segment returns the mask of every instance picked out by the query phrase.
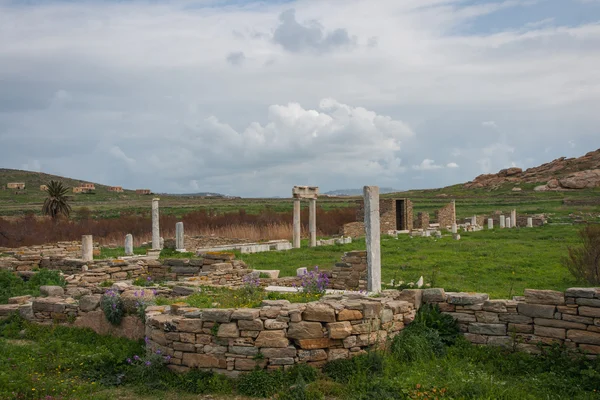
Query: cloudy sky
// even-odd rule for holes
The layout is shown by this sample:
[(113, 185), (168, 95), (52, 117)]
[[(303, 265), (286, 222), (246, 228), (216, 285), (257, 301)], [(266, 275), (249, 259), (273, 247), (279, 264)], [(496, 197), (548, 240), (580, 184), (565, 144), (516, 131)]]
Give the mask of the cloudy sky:
[(600, 147), (600, 0), (312, 0), (308, 1), (196, 0), (99, 1), (0, 0), (0, 167), (34, 170), (130, 188), (148, 187), (157, 192), (183, 193), (209, 191), (244, 196), (290, 196), (292, 185), (318, 185), (322, 191), (376, 185), (402, 189), (439, 187), (471, 180), (477, 175), (512, 166), (531, 167), (561, 156), (578, 156)]

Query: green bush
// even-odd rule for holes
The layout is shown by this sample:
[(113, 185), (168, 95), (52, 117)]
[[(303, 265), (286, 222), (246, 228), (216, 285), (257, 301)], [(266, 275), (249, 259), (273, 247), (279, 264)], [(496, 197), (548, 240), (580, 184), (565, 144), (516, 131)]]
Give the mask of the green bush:
[(2, 304), (7, 303), (9, 298), (13, 297), (25, 292), (25, 284), (23, 280), (14, 274), (8, 271), (4, 270), (0, 270), (0, 303)]
[(306, 383), (300, 376), (298, 382), (294, 385), (290, 386), (288, 389), (281, 392), (278, 397), (279, 400), (323, 400), (325, 396), (314, 387), (309, 386), (308, 387)]
[(307, 364), (302, 363), (296, 364), (286, 371), (286, 379), (289, 384), (295, 384), (300, 381), (303, 381), (307, 383), (313, 382), (317, 380), (319, 373), (317, 369)]
[(414, 320), (411, 325), (420, 325), (435, 330), (444, 344), (449, 345), (454, 344), (459, 336), (459, 329), (456, 320), (451, 316), (447, 314), (443, 314), (440, 310), (437, 304), (423, 304), (416, 314)]
[(443, 355), (445, 347), (437, 331), (421, 325), (413, 325), (411, 324), (392, 340), (390, 348), (392, 354), (399, 360), (404, 362), (425, 361)]
[(283, 388), (284, 376), (282, 372), (276, 371), (268, 372), (264, 370), (257, 369), (246, 374), (240, 376), (237, 383), (237, 389), (240, 394), (255, 397), (268, 397), (273, 395)]
[(27, 283), (31, 288), (38, 288), (45, 285), (57, 286), (66, 287), (66, 281), (59, 271), (55, 270), (42, 269), (32, 276)]
[(356, 363), (351, 359), (340, 359), (329, 362), (323, 366), (323, 373), (329, 377), (336, 382), (341, 383), (347, 383), (351, 378), (358, 370)]
[(24, 281), (13, 273), (5, 270), (0, 270), (0, 304), (7, 303), (9, 298), (12, 297), (25, 295), (40, 296), (39, 287), (45, 285), (62, 286), (62, 287), (66, 286), (66, 282), (59, 272), (61, 271), (54, 270), (42, 269), (31, 277), (28, 281)]
[(563, 263), (578, 281), (591, 285), (596, 285), (600, 284), (600, 225), (587, 225), (581, 229), (578, 233), (580, 240), (580, 246), (568, 247), (568, 256), (563, 258)]
[(112, 324), (118, 326), (121, 322), (125, 312), (123, 301), (118, 293), (112, 290), (108, 290), (102, 297), (101, 302), (101, 307), (104, 313), (107, 320)]

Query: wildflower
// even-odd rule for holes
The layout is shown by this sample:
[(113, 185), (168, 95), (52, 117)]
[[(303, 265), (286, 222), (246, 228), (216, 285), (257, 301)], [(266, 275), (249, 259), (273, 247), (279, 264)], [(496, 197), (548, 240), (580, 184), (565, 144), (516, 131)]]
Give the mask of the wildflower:
[(132, 361), (130, 358), (126, 358), (128, 359), (126, 360), (129, 365), (130, 363), (131, 365)]
[(149, 345), (149, 339), (146, 335), (144, 338), (144, 340), (147, 346), (148, 343)]
[(146, 366), (150, 366), (151, 364), (151, 362), (150, 361), (146, 361), (145, 364)]
[(139, 361), (140, 359), (141, 358), (137, 355), (134, 355), (134, 360)]
[(146, 278), (147, 282), (151, 282), (152, 280), (153, 279), (149, 276)]
[(161, 350), (159, 349), (157, 349), (155, 353), (157, 354), (161, 354)]

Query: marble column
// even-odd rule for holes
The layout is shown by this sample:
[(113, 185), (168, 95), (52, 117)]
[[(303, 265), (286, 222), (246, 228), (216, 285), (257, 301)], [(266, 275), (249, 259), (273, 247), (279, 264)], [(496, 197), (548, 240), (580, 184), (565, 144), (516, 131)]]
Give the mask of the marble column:
[(380, 236), (380, 221), (379, 198), (379, 186), (365, 186), (363, 190), (364, 196), (364, 208), (367, 257), (367, 291), (378, 293), (381, 291), (381, 259)]
[(517, 227), (517, 220), (516, 209), (513, 209), (511, 212), (511, 227)]
[(152, 250), (161, 250), (160, 240), (159, 217), (159, 198), (154, 198), (152, 201)]
[(309, 199), (309, 223), (310, 243), (310, 247), (315, 247), (316, 245), (316, 199)]
[[(456, 223), (456, 213), (455, 206), (455, 202), (454, 198), (451, 202), (452, 208), (452, 212), (451, 221), (452, 223)], [(441, 226), (440, 228), (442, 228)]]
[(177, 222), (176, 225), (176, 250), (183, 250), (185, 249), (184, 240), (184, 226), (183, 222)]
[(471, 220), (471, 224), (472, 226), (476, 226), (477, 224), (477, 218), (475, 214), (474, 216), (472, 216)]
[(532, 226), (533, 228), (533, 219), (532, 217), (528, 217), (527, 220), (527, 227), (531, 228)]
[(293, 248), (300, 248), (301, 246), (300, 242), (301, 236), (301, 225), (300, 212), (301, 206), (300, 199), (294, 198), (293, 213)]
[(455, 223), (453, 223), (451, 227), (451, 232), (452, 234), (456, 234), (457, 232), (457, 224)]
[(93, 239), (92, 235), (83, 235), (82, 238), (82, 260), (85, 261), (92, 261), (93, 259)]
[(125, 237), (125, 245), (124, 243), (125, 255), (127, 256), (131, 256), (134, 254), (133, 249), (133, 238), (132, 234), (127, 234)]
[(512, 222), (510, 217), (506, 217), (505, 220), (505, 224), (506, 228), (511, 228), (512, 226), (511, 224)]
[(488, 229), (493, 229), (493, 220), (492, 218), (488, 218)]
[(499, 220), (499, 227), (501, 228), (505, 228), (506, 218), (504, 215), (500, 215)]

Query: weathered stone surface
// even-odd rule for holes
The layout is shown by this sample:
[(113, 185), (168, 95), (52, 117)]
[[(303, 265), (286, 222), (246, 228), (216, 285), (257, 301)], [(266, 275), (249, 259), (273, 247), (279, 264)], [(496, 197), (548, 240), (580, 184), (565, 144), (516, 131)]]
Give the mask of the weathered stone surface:
[(305, 321), (336, 322), (335, 312), (333, 308), (328, 305), (324, 304), (316, 303), (309, 303), (306, 308), (302, 315)]
[(284, 330), (270, 330), (268, 331), (261, 331), (255, 341), (255, 346), (258, 347), (280, 348), (284, 348), (289, 345), (289, 341)]
[(296, 340), (296, 342), (301, 349), (318, 349), (327, 348), (334, 345), (335, 341), (329, 338), (322, 338), (318, 339), (304, 339)]
[(328, 356), (326, 351), (322, 349), (317, 349), (313, 350), (298, 350), (298, 360), (301, 362), (318, 361), (322, 361), (327, 360)]
[(228, 348), (228, 347), (220, 345), (214, 344), (207, 344), (202, 347), (205, 354), (219, 355), (223, 355), (227, 352)]
[(370, 301), (363, 303), (363, 315), (365, 319), (369, 319), (378, 318), (380, 317), (383, 306), (380, 302)]
[(599, 318), (600, 316), (600, 308), (584, 306), (579, 306), (578, 311), (579, 315), (584, 316)]
[(486, 344), (487, 342), (488, 336), (478, 334), (464, 333), (463, 336), (470, 342), (476, 344)]
[(320, 322), (314, 322), (303, 321), (295, 323), (290, 322), (287, 334), (288, 338), (295, 339), (316, 339), (324, 337), (322, 326)]
[(189, 353), (183, 353), (182, 364), (192, 368), (226, 368), (226, 363), (225, 359), (220, 359), (214, 355), (207, 354)]
[(488, 294), (482, 293), (470, 293), (461, 292), (457, 293), (447, 293), (447, 302), (451, 304), (458, 305), (468, 305), (481, 304), (488, 300), (489, 298)]
[(352, 326), (350, 322), (346, 321), (342, 322), (328, 323), (327, 328), (330, 339), (343, 339), (351, 335), (352, 330)]
[(564, 314), (562, 316), (562, 320), (567, 321), (579, 323), (588, 325), (593, 324), (593, 320), (594, 321), (592, 317), (580, 316), (576, 315)]
[(339, 359), (345, 359), (349, 357), (349, 353), (348, 349), (343, 348), (341, 349), (329, 349), (328, 352), (328, 361), (331, 361)]
[(521, 324), (529, 324), (533, 323), (533, 318), (528, 316), (516, 314), (499, 314), (499, 319), (501, 322), (505, 322)]
[(533, 325), (527, 324), (519, 324), (509, 323), (508, 326), (508, 332), (511, 333), (533, 333)]
[(575, 300), (576, 304), (580, 305), (585, 306), (600, 308), (600, 299), (579, 298), (578, 298)]
[(595, 298), (600, 298), (600, 288), (570, 288), (565, 291), (565, 296), (568, 297)]
[(184, 332), (201, 333), (203, 328), (203, 321), (199, 319), (189, 319), (185, 318), (185, 319), (176, 320), (176, 324), (179, 331)]
[(145, 334), (145, 328), (140, 319), (134, 316), (125, 316), (122, 320), (120, 326), (115, 326), (108, 322), (102, 310), (96, 310), (85, 313), (79, 316), (74, 323), (73, 326), (78, 327), (84, 327), (89, 328), (102, 335), (108, 335), (128, 338), (134, 340), (138, 340), (144, 338)]
[(399, 301), (393, 301), (386, 303), (385, 307), (390, 309), (392, 310), (394, 314), (403, 313), (410, 311), (413, 307), (411, 306), (413, 305), (406, 301), (397, 300)]
[(484, 311), (476, 311), (475, 313), (476, 319), (477, 317), (477, 322), (486, 323), (499, 323), (499, 318), (497, 313)]
[(210, 321), (214, 322), (225, 323), (230, 322), (233, 311), (232, 309), (202, 309), (202, 321)]
[(506, 335), (506, 325), (502, 324), (493, 324), (475, 323), (471, 323), (468, 327), (468, 333), (487, 335), (494, 336), (502, 336)]
[(570, 329), (575, 329), (586, 330), (587, 325), (580, 323), (567, 321), (563, 320), (549, 319), (539, 318), (535, 318), (534, 321), (536, 326), (543, 326), (559, 328)]
[(556, 328), (544, 326), (540, 326), (534, 325), (534, 334), (538, 336), (554, 338), (559, 339), (565, 339), (566, 332), (565, 329), (561, 328)]
[(45, 285), (39, 287), (40, 294), (43, 296), (48, 296), (53, 297), (64, 296), (65, 293), (64, 290), (61, 286), (57, 286)]
[(229, 353), (241, 355), (250, 356), (252, 357), (257, 355), (259, 351), (258, 352), (258, 348), (251, 346), (229, 346), (228, 351)]
[(422, 289), (405, 289), (400, 292), (400, 295), (396, 299), (406, 301), (412, 304), (417, 309), (421, 308), (422, 302)]
[(235, 367), (236, 370), (245, 371), (250, 371), (254, 370), (257, 366), (261, 369), (265, 367), (266, 363), (267, 363), (266, 360), (257, 360), (245, 358), (236, 358), (234, 363)]
[(88, 312), (96, 309), (100, 304), (101, 298), (102, 296), (98, 294), (94, 294), (96, 295), (89, 295), (81, 297), (79, 301), (79, 307), (81, 311)]
[(233, 320), (254, 320), (260, 317), (260, 311), (259, 309), (247, 308), (241, 308), (233, 311), (231, 318)]
[(34, 312), (46, 312), (63, 313), (65, 310), (65, 304), (62, 298), (56, 297), (47, 297), (43, 298), (41, 297), (35, 299), (32, 303), (32, 308)]
[(442, 302), (446, 301), (446, 294), (443, 288), (430, 288), (430, 289), (426, 289), (422, 291), (422, 299), (423, 303)]
[(513, 339), (509, 336), (490, 336), (487, 341), (487, 345), (492, 346), (496, 346), (509, 348), (512, 347), (513, 343)]
[(294, 358), (290, 357), (285, 357), (283, 358), (271, 358), (269, 359), (269, 363), (272, 365), (293, 365), (294, 363)]
[(1, 304), (0, 307), (0, 316), (4, 317), (10, 315), (14, 313), (18, 313), (19, 311), (20, 305), (18, 304)]
[(530, 317), (549, 318), (553, 318), (556, 307), (552, 305), (531, 304), (519, 303), (517, 307), (519, 313)]
[(363, 319), (363, 315), (361, 311), (357, 310), (345, 309), (340, 311), (337, 317), (338, 321), (346, 321), (359, 320)]
[(291, 346), (284, 348), (263, 348), (259, 351), (267, 358), (276, 358), (295, 357), (297, 352), (296, 347)]
[(239, 331), (236, 323), (224, 323), (219, 325), (217, 336), (218, 337), (235, 338), (239, 337)]
[(474, 314), (470, 314), (457, 312), (446, 312), (443, 314), (447, 314), (451, 316), (455, 319), (460, 323), (465, 323), (476, 322), (477, 320), (475, 315)]
[(499, 313), (506, 313), (507, 311), (506, 305), (506, 301), (502, 300), (488, 300), (483, 303), (482, 310), (485, 311)]
[(600, 345), (594, 345), (581, 343), (578, 347), (579, 347), (580, 351), (584, 352), (585, 353), (593, 354), (597, 355), (600, 354)]
[(240, 320), (238, 321), (238, 325), (241, 330), (249, 330), (262, 331), (264, 328), (263, 321), (260, 319), (255, 319), (250, 321), (248, 320)]
[(12, 297), (8, 299), (8, 304), (24, 304), (30, 302), (33, 298), (33, 296), (29, 295), (26, 295), (22, 296), (18, 296)]
[(273, 330), (274, 329), (284, 329), (288, 328), (288, 323), (274, 319), (268, 319), (264, 321), (264, 325), (265, 329)]
[(263, 300), (261, 303), (261, 307), (269, 306), (274, 307), (287, 307), (291, 305), (290, 301), (286, 300)]
[(565, 298), (564, 293), (558, 291), (548, 290), (543, 290), (525, 289), (524, 293), (525, 301), (529, 304), (537, 304), (560, 305), (565, 305)]
[(127, 312), (134, 313), (137, 309), (138, 304), (141, 300), (148, 303), (154, 301), (155, 297), (153, 290), (143, 289), (141, 290), (128, 290), (124, 291), (121, 295), (121, 299), (123, 302), (124, 307)]
[(600, 333), (578, 330), (571, 330), (573, 329), (567, 331), (566, 337), (576, 343), (582, 343), (596, 345), (600, 345)]

